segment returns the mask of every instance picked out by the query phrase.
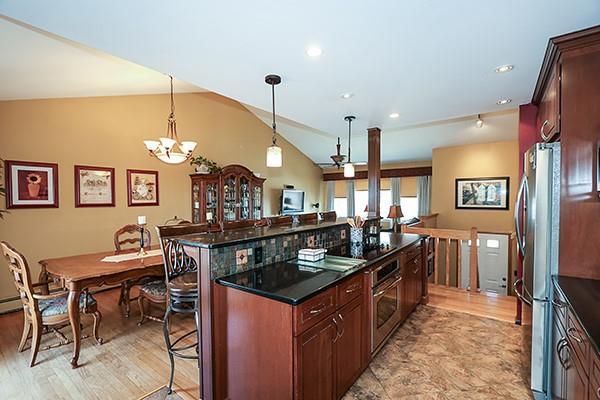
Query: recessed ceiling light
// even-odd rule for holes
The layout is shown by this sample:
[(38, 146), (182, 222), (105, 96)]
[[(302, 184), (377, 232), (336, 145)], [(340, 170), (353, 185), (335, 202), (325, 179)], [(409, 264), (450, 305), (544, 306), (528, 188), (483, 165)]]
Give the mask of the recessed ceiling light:
[(497, 101), (497, 104), (500, 105), (504, 105), (509, 103), (513, 100), (509, 98), (505, 98), (507, 99), (501, 99)]
[(316, 46), (309, 46), (306, 50), (306, 54), (311, 57), (317, 57), (321, 55), (322, 54), (322, 50), (320, 47)]
[(352, 93), (343, 93), (340, 97), (343, 99), (348, 99), (354, 96), (353, 95)]
[(391, 118), (397, 118), (401, 115), (399, 113), (395, 112), (392, 113), (388, 116)]
[(514, 67), (513, 65), (503, 65), (495, 68), (495, 72), (498, 73), (503, 73), (511, 71)]

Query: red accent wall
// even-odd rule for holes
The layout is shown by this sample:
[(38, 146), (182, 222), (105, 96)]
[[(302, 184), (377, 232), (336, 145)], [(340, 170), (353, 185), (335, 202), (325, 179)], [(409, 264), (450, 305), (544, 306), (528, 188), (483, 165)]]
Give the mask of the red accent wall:
[[(537, 107), (536, 105), (530, 103), (519, 106), (519, 150), (520, 154), (519, 159), (519, 179), (523, 176), (524, 154), (531, 146), (541, 139), (538, 139), (538, 132), (536, 127)], [(519, 252), (518, 257), (519, 261), (517, 269), (517, 274), (518, 278), (522, 278), (522, 258)], [(517, 301), (516, 320), (521, 321), (521, 309), (522, 305), (520, 301)]]

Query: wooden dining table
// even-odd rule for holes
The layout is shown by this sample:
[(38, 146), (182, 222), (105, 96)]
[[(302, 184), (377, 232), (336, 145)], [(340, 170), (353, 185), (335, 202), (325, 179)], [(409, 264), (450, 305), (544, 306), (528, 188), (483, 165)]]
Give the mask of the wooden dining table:
[[(163, 260), (161, 255), (156, 255), (117, 262), (106, 262), (101, 260), (105, 257), (115, 255), (138, 252), (137, 248), (117, 252), (111, 251), (42, 260), (38, 263), (41, 264), (40, 281), (46, 281), (52, 279), (60, 284), (69, 291), (67, 303), (69, 319), (73, 334), (73, 353), (71, 361), (72, 368), (77, 368), (81, 342), (81, 333), (79, 299), (82, 292), (86, 289), (110, 285), (116, 285), (128, 281), (136, 281), (143, 277), (164, 276)], [(159, 246), (152, 246), (149, 250), (156, 250)]]

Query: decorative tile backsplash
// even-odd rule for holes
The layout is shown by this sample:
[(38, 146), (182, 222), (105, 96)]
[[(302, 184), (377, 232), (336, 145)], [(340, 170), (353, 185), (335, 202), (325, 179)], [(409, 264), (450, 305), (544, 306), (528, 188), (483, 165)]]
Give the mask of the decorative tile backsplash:
[[(211, 273), (212, 279), (252, 269), (277, 262), (289, 260), (297, 257), (298, 250), (309, 247), (329, 249), (347, 243), (348, 226), (339, 226), (264, 239), (226, 247), (214, 248), (210, 250)], [(262, 262), (256, 264), (254, 248), (262, 247)]]

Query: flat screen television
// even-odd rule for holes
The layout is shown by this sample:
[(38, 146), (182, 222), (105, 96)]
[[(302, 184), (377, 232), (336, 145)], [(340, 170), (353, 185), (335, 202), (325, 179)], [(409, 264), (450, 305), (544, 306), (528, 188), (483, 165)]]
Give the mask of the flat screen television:
[(281, 214), (291, 214), (300, 213), (304, 212), (304, 191), (300, 190), (289, 189), (285, 189), (282, 191), (281, 204)]

